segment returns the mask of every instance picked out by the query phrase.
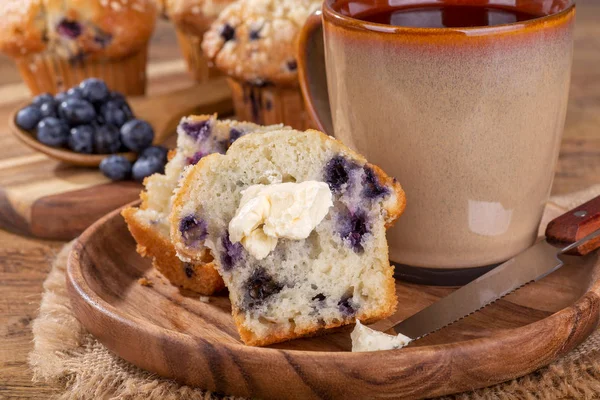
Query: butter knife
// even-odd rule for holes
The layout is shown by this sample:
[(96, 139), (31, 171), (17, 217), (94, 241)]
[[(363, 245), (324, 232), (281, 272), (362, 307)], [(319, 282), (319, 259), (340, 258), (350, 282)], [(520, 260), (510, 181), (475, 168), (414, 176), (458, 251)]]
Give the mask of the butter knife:
[[(600, 195), (590, 201), (566, 213), (550, 222), (547, 227), (544, 239), (528, 249), (426, 308), (392, 327), (393, 331), (415, 340), (441, 329), (475, 312), (527, 284), (541, 279), (563, 266), (562, 255), (585, 256), (600, 247)], [(397, 323), (389, 319), (369, 326), (371, 328), (377, 330), (385, 329), (382, 324)]]

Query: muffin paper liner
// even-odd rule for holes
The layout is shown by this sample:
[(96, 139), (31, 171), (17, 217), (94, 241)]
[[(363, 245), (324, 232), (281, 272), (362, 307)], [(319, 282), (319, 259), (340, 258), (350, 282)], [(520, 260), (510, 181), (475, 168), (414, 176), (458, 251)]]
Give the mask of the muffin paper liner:
[(288, 125), (295, 129), (302, 130), (310, 128), (314, 128), (306, 111), (304, 101), (299, 86), (290, 86), (264, 85), (260, 86), (232, 78), (228, 78), (228, 82), (231, 89), (234, 105), (236, 115), (239, 120), (252, 122), (264, 125), (278, 124), (281, 123)]
[(188, 69), (194, 80), (198, 82), (204, 82), (212, 78), (222, 76), (222, 73), (217, 69), (210, 66), (208, 60), (204, 55), (201, 48), (202, 37), (188, 34), (178, 29), (177, 30), (177, 39), (183, 56), (187, 63)]
[(45, 92), (55, 94), (76, 85), (84, 79), (92, 77), (103, 79), (111, 90), (116, 90), (126, 95), (144, 95), (146, 88), (146, 80), (147, 46), (140, 51), (124, 58), (113, 60), (87, 60), (83, 59), (71, 60), (52, 54), (37, 54), (15, 60), (23, 79), (34, 96)]

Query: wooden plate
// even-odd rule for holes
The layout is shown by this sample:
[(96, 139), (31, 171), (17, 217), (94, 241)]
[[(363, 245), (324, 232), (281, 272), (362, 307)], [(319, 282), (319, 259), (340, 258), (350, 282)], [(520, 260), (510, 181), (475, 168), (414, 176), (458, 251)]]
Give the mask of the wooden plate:
[[(248, 347), (241, 344), (230, 315), (230, 304), (226, 296), (212, 297), (208, 303), (202, 302), (196, 294), (180, 290), (170, 285), (151, 268), (150, 262), (137, 255), (134, 242), (119, 214), (115, 211), (94, 224), (78, 240), (69, 259), (67, 280), (74, 311), (85, 327), (113, 352), (142, 368), (187, 384), (222, 393), (261, 398), (420, 398), (460, 392), (490, 385), (529, 373), (566, 354), (584, 340), (598, 325), (600, 309), (600, 266), (595, 255), (581, 263), (571, 263), (539, 282), (531, 284), (478, 312), (403, 349), (368, 353), (351, 353), (348, 330), (314, 338), (297, 340), (265, 348)], [(406, 318), (454, 289), (398, 283), (399, 315)], [(153, 282), (153, 287), (141, 286), (137, 281), (143, 275)]]
[[(232, 109), (230, 93), (224, 77), (207, 83), (203, 87), (196, 86), (186, 89), (152, 97), (141, 96), (128, 98), (129, 103), (136, 117), (146, 120), (153, 126), (155, 133), (154, 144), (162, 144), (166, 138), (174, 133), (177, 125), (182, 116), (198, 113), (199, 108), (205, 112), (217, 112), (222, 115), (230, 113)], [(80, 154), (65, 148), (58, 148), (45, 145), (37, 140), (34, 133), (20, 129), (16, 124), (15, 120), (17, 112), (27, 104), (22, 104), (10, 115), (8, 123), (10, 131), (21, 141), (28, 146), (57, 160), (76, 166), (97, 167), (108, 154)], [(136, 154), (132, 152), (120, 153), (131, 161), (136, 160)], [(210, 111), (205, 110), (207, 104), (211, 105)]]

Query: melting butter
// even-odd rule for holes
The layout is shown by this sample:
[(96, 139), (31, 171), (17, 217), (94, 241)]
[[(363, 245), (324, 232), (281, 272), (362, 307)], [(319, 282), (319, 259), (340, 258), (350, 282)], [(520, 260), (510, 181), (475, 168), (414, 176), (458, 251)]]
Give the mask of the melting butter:
[(295, 240), (305, 239), (326, 216), (333, 204), (331, 191), (326, 183), (315, 181), (306, 181), (299, 183), (290, 182), (265, 185), (253, 185), (241, 192), (242, 197), (235, 215), (229, 224), (230, 238), (232, 242), (240, 242), (249, 253), (259, 260), (267, 257), (269, 253), (275, 249), (279, 238), (285, 238)]
[(361, 323), (357, 319), (356, 325), (351, 334), (352, 344), (352, 352), (361, 352), (398, 349), (407, 345), (412, 340), (405, 335), (399, 334), (396, 336), (386, 334), (382, 332), (371, 329)]

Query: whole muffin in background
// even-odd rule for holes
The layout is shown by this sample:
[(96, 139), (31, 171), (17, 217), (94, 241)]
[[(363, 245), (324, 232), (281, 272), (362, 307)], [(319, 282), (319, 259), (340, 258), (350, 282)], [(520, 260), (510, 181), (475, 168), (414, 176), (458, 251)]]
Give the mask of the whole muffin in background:
[(55, 93), (73, 86), (89, 76), (103, 79), (111, 89), (130, 95), (144, 94), (146, 84), (146, 67), (148, 42), (153, 31), (157, 13), (157, 0), (1, 0), (0, 5), (0, 51), (14, 59), (24, 80), (34, 95), (45, 92)]
[(299, 33), (309, 15), (320, 7), (322, 1), (308, 0), (238, 0), (223, 11), (205, 35), (202, 45), (205, 54), (215, 65), (228, 76), (233, 95), (237, 118), (263, 124), (283, 123), (297, 129), (309, 128), (309, 118), (305, 111), (302, 95), (299, 87), (296, 56), (296, 46)]
[(210, 67), (208, 61), (204, 55), (201, 48), (202, 39), (204, 34), (219, 15), (234, 0), (161, 0), (164, 5), (163, 14), (172, 21), (175, 26), (179, 44), (184, 57), (188, 65), (188, 69), (196, 81), (201, 82), (205, 81), (212, 77), (220, 75), (218, 70)]

